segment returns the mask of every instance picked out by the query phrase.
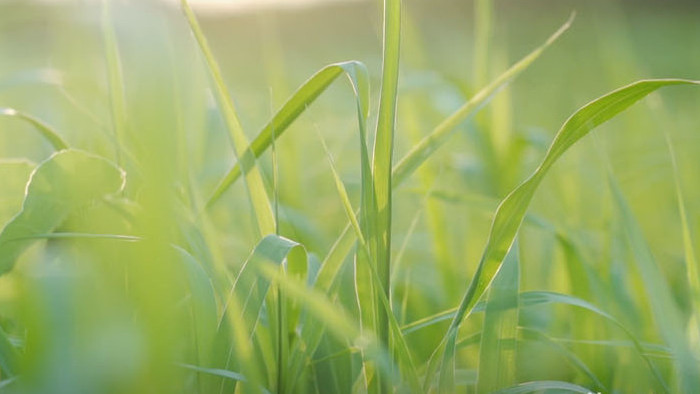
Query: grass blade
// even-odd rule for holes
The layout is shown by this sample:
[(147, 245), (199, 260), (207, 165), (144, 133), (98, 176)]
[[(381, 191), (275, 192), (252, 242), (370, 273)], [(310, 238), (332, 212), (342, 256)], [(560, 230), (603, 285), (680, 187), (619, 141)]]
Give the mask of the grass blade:
[(235, 155), (245, 174), (245, 181), (250, 200), (254, 210), (260, 237), (275, 233), (275, 223), (273, 211), (259, 170), (256, 166), (256, 157), (248, 148), (249, 142), (242, 129), (233, 101), (224, 81), (223, 76), (205, 37), (194, 14), (186, 0), (181, 0), (181, 7), (200, 48), (213, 80), (213, 86), (218, 104), (231, 137)]
[(490, 290), (486, 307), (480, 347), (477, 381), (477, 392), (491, 392), (501, 388), (510, 386), (516, 383), (516, 346), (513, 346), (517, 338), (518, 317), (519, 267), (517, 244), (505, 259), (501, 273), (495, 280)]
[[(349, 79), (358, 100), (358, 114), (363, 120), (367, 118), (369, 107), (369, 90), (367, 69), (361, 62), (349, 61), (329, 65), (320, 70), (303, 83), (276, 113), (258, 134), (251, 144), (249, 149), (256, 158), (272, 145), (274, 139), (279, 138), (287, 129), (339, 76), (346, 75)], [(241, 175), (241, 165), (237, 162), (220, 181), (207, 202), (207, 206), (212, 206), (221, 196)]]
[(495, 214), (487, 243), (474, 276), (459, 306), (456, 314), (441, 344), (436, 350), (431, 361), (432, 366), (429, 370), (428, 379), (431, 372), (436, 370), (436, 359), (442, 359), (442, 371), (452, 367), (456, 337), (461, 323), (471, 312), (474, 306), (495, 277), (501, 267), (502, 262), (511, 247), (532, 198), (544, 176), (561, 155), (580, 139), (596, 127), (612, 118), (652, 92), (662, 87), (677, 85), (700, 85), (699, 81), (676, 79), (640, 80), (639, 81), (614, 91), (591, 102), (574, 113), (564, 124), (557, 134), (541, 163), (529, 178), (512, 191), (500, 204)]
[(0, 116), (4, 116), (13, 117), (29, 123), (37, 129), (44, 139), (48, 141), (56, 151), (68, 149), (68, 144), (63, 139), (57, 131), (47, 124), (37, 118), (25, 113), (16, 110), (12, 108), (0, 108)]
[(593, 393), (590, 389), (575, 384), (559, 381), (536, 381), (532, 382), (528, 382), (497, 391), (492, 394), (522, 394), (545, 391), (548, 390), (554, 390), (560, 392), (580, 393), (587, 394)]
[(458, 125), (488, 102), (490, 98), (498, 92), (528, 67), (551, 45), (569, 28), (573, 20), (574, 14), (551, 36), (540, 46), (512, 66), (487, 86), (479, 91), (466, 103), (442, 122), (417, 144), (402, 158), (394, 168), (393, 173), (393, 184), (395, 188), (402, 183), (424, 162), (440, 147), (447, 141)]
[[(412, 392), (420, 391), (420, 384), (418, 378), (418, 374), (416, 370), (403, 334), (393, 313), (387, 296), (384, 290), (378, 274), (371, 265), (368, 269), (375, 286), (382, 291), (376, 292), (382, 307), (382, 312), (387, 316), (389, 328), (393, 339), (393, 349), (400, 359), (402, 365), (406, 372)], [(332, 172), (338, 193), (341, 199), (346, 214), (359, 241), (359, 253), (369, 254), (369, 249), (364, 237), (359, 223), (356, 217), (344, 185), (338, 174), (331, 156), (327, 149), (324, 141), (323, 144), (326, 150)], [(365, 256), (359, 259), (366, 263), (370, 263), (370, 259)]]
[(237, 381), (245, 382), (246, 380), (242, 374), (231, 371), (220, 369), (199, 367), (194, 365), (186, 364), (178, 364), (183, 368), (201, 373), (207, 374), (232, 380)]
[[(382, 73), (379, 107), (372, 166), (373, 204), (363, 206), (368, 221), (367, 225), (370, 231), (367, 235), (371, 257), (373, 261), (386, 298), (390, 299), (390, 279), (392, 204), (392, 167), (397, 100), (400, 48), (401, 14), (401, 0), (384, 0), (383, 58)], [(389, 343), (388, 317), (379, 312), (378, 325), (378, 336), (382, 343)]]
[(111, 17), (110, 0), (103, 0), (102, 9), (102, 36), (104, 45), (108, 79), (110, 107), (112, 120), (113, 133), (116, 144), (116, 159), (118, 164), (122, 167), (121, 156), (124, 146), (124, 140), (127, 134), (127, 115), (123, 73), (115, 31)]

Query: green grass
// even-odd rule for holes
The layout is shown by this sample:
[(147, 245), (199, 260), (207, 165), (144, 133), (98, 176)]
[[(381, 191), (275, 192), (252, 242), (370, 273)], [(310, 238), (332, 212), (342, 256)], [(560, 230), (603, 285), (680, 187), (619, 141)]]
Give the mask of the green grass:
[(697, 232), (700, 216), (698, 88), (696, 4), (677, 2), (660, 12), (655, 4), (539, 0), (529, 7), (488, 0), (434, 4), (404, 0), (230, 16), (205, 15), (183, 0), (176, 6), (111, 2), (53, 7), (22, 3), (0, 4), (0, 117), (0, 176), (4, 181), (0, 196), (0, 391), (23, 393), (435, 392), (506, 393), (553, 392), (700, 392), (700, 286)]

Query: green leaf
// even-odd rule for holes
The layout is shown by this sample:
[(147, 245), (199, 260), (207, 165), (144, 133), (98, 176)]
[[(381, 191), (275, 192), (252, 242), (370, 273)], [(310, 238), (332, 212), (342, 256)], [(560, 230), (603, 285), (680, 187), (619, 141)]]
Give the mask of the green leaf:
[(505, 389), (493, 392), (493, 394), (524, 394), (544, 391), (547, 390), (554, 390), (557, 392), (567, 392), (589, 394), (593, 392), (589, 389), (575, 384), (558, 381), (534, 381), (519, 384)]
[(484, 105), (496, 94), (526, 69), (551, 45), (569, 28), (573, 20), (573, 16), (540, 46), (512, 66), (488, 85), (479, 91), (468, 101), (443, 121), (417, 144), (398, 162), (393, 171), (393, 184), (395, 188), (401, 184), (440, 147), (446, 142), (460, 124)]
[[(253, 358), (253, 353), (252, 341), (256, 326), (264, 312), (264, 303), (271, 285), (269, 278), (260, 275), (262, 267), (271, 265), (280, 268), (285, 268), (285, 272), (292, 277), (302, 277), (305, 281), (306, 265), (306, 253), (301, 245), (291, 240), (275, 235), (268, 235), (260, 241), (239, 272), (224, 305), (223, 315), (229, 318), (229, 325), (234, 335), (233, 348), (229, 350), (229, 358), (234, 357), (233, 369), (242, 371), (254, 386), (261, 385), (262, 368)], [(289, 325), (288, 335), (293, 334), (297, 321), (299, 305), (289, 305)], [(229, 369), (230, 360), (227, 360), (223, 369)]]
[(700, 373), (699, 364), (691, 350), (685, 335), (684, 323), (671, 291), (644, 237), (643, 233), (621, 191), (610, 174), (609, 182), (628, 242), (640, 272), (651, 307), (652, 314), (662, 337), (674, 354), (680, 381), (679, 392), (700, 392)]
[(56, 151), (59, 151), (68, 148), (68, 145), (63, 139), (57, 131), (47, 124), (37, 118), (30, 115), (11, 108), (0, 108), (0, 116), (13, 117), (29, 123), (37, 129), (44, 139), (48, 141)]
[[(390, 335), (389, 323), (390, 305), (382, 312), (378, 305), (383, 296), (387, 301), (390, 297), (392, 200), (392, 173), (399, 67), (401, 19), (401, 0), (384, 0), (383, 59), (380, 98), (372, 163), (371, 188), (371, 198), (364, 198), (362, 208), (365, 230), (365, 237), (368, 242), (369, 261), (376, 273), (379, 282), (373, 290), (377, 299), (371, 301), (358, 296), (361, 309), (367, 303), (374, 304), (375, 312), (377, 316), (375, 329), (382, 344), (388, 344)], [(364, 174), (362, 183), (365, 183), (368, 174)], [(364, 279), (360, 277), (360, 284)]]
[(0, 234), (0, 275), (11, 270), (20, 254), (35, 241), (30, 237), (35, 235), (49, 233), (62, 223), (70, 213), (107, 195), (116, 193), (123, 189), (126, 175), (112, 163), (100, 157), (76, 150), (62, 150), (40, 164), (32, 173), (27, 188), (21, 211), (6, 225)]
[(458, 331), (463, 320), (471, 313), (474, 306), (493, 280), (501, 266), (502, 262), (513, 242), (534, 194), (543, 178), (558, 158), (576, 142), (596, 127), (623, 111), (650, 93), (662, 87), (677, 85), (700, 85), (699, 81), (676, 79), (640, 80), (639, 81), (614, 91), (591, 102), (574, 113), (560, 129), (541, 163), (533, 173), (501, 202), (494, 217), (487, 243), (476, 271), (467, 291), (459, 305), (457, 312), (441, 344), (436, 350), (431, 361), (432, 366), (428, 370), (428, 378), (436, 368), (437, 359), (441, 359), (443, 372), (450, 368), (454, 360), (454, 348)]
[[(384, 291), (379, 275), (373, 266), (367, 267), (374, 285), (382, 291), (377, 291), (377, 295), (382, 308), (380, 313), (384, 313), (387, 317), (390, 333), (391, 331), (393, 349), (405, 371), (412, 391), (420, 391), (420, 384), (418, 378), (418, 374), (416, 370), (403, 334), (390, 306), (389, 298)], [(370, 259), (368, 258), (369, 250), (358, 221), (349, 199), (346, 189), (336, 170), (331, 156), (327, 149), (325, 142), (322, 143), (326, 151), (338, 193), (341, 199), (346, 214), (359, 241), (359, 253), (365, 255), (358, 258), (358, 262), (367, 264), (369, 265)]]
[(178, 364), (183, 368), (198, 372), (236, 381), (246, 381), (245, 377), (242, 374), (227, 370), (212, 368), (208, 368), (187, 364)]
[(235, 155), (243, 170), (247, 191), (254, 210), (260, 237), (275, 233), (275, 221), (273, 211), (259, 170), (256, 166), (256, 157), (248, 147), (249, 142), (242, 128), (232, 99), (224, 80), (220, 69), (197, 20), (186, 0), (181, 0), (181, 7), (202, 52), (212, 78), (216, 99), (229, 132)]
[(500, 275), (496, 278), (490, 290), (486, 307), (480, 347), (477, 381), (477, 392), (491, 392), (501, 388), (507, 387), (516, 383), (516, 346), (511, 346), (517, 338), (518, 316), (519, 268), (519, 262), (517, 246), (514, 246), (504, 261)]
[[(358, 101), (358, 115), (363, 119), (367, 118), (369, 107), (369, 90), (367, 69), (362, 63), (355, 61), (347, 61), (326, 66), (312, 76), (300, 86), (260, 131), (249, 147), (249, 151), (257, 158), (279, 138), (287, 129), (338, 77), (345, 75), (349, 78)], [(208, 201), (207, 206), (212, 206), (222, 195), (241, 175), (241, 165), (237, 162), (220, 181)]]

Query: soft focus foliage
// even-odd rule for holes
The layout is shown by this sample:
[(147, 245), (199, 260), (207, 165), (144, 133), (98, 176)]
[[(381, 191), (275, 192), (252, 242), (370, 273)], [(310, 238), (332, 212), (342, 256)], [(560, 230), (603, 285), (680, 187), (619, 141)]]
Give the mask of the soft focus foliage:
[(306, 8), (210, 13), (186, 3), (105, 0), (54, 5), (22, 1), (0, 2), (0, 391), (13, 393), (448, 392), (700, 392), (700, 181), (700, 114), (700, 6), (695, 2), (536, 0), (525, 3), (503, 0), (350, 2)]

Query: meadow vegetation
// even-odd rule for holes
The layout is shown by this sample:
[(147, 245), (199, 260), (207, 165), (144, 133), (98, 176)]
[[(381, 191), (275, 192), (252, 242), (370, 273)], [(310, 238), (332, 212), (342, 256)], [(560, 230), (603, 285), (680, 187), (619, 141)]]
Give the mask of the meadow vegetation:
[(108, 1), (52, 6), (12, 1), (0, 6), (0, 224), (0, 391), (12, 393), (206, 393), (453, 392), (488, 393), (571, 392), (700, 392), (700, 181), (700, 114), (700, 7), (695, 2), (634, 2), (538, 0), (531, 5), (496, 0), (453, 1), (389, 0), (288, 11), (227, 15), (201, 14), (184, 0), (177, 3)]

